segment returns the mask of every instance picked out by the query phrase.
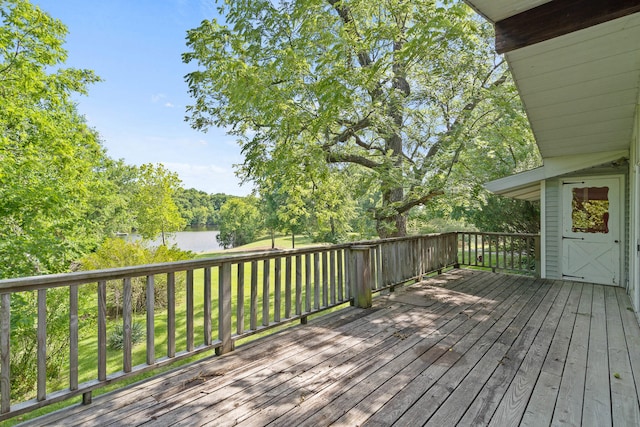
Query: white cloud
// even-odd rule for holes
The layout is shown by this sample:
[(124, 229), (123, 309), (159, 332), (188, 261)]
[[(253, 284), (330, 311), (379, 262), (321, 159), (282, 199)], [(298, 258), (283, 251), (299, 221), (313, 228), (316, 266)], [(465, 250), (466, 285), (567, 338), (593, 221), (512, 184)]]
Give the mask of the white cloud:
[(173, 108), (174, 106), (175, 105), (170, 102), (167, 102), (163, 105), (168, 108)]
[(158, 94), (153, 94), (151, 97), (151, 101), (154, 103), (160, 102), (162, 100), (166, 98), (166, 95), (163, 93), (156, 93)]

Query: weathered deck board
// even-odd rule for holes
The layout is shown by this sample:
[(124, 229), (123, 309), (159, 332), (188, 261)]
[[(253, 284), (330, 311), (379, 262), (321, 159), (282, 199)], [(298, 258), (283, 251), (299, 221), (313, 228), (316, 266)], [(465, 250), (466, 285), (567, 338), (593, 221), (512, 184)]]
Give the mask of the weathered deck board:
[(387, 296), (376, 298), (372, 310), (349, 308), (240, 347), (233, 352), (178, 369), (120, 391), (97, 397), (91, 405), (73, 407), (26, 423), (26, 425), (143, 426), (223, 426), (426, 425), (549, 425), (554, 422), (578, 425), (639, 425), (640, 407), (637, 391), (640, 380), (640, 328), (623, 289), (562, 281), (551, 281), (465, 270), (453, 270)]

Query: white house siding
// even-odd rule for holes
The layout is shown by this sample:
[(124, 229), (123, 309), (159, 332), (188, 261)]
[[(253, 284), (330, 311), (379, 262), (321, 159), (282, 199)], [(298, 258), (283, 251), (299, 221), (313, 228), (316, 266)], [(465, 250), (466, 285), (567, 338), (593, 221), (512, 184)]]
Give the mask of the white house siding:
[(545, 228), (543, 231), (545, 234), (545, 270), (547, 278), (561, 279), (561, 268), (560, 261), (561, 253), (560, 249), (561, 229), (560, 189), (558, 180), (547, 180), (544, 187), (545, 207)]
[(636, 109), (636, 115), (631, 144), (630, 166), (629, 170), (631, 175), (629, 179), (630, 188), (629, 193), (629, 199), (630, 221), (628, 234), (629, 238), (628, 250), (630, 255), (628, 259), (629, 262), (628, 291), (637, 314), (640, 310), (640, 253), (637, 249), (640, 244), (640, 141), (640, 93)]

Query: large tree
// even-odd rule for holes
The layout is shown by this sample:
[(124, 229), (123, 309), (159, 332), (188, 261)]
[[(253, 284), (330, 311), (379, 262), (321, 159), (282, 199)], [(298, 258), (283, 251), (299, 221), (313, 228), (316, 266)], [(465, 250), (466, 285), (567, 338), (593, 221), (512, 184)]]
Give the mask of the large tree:
[(67, 27), (24, 0), (0, 0), (0, 266), (0, 278), (65, 271), (83, 253), (95, 247), (103, 236), (90, 219), (98, 210), (96, 192), (109, 193), (103, 173), (107, 158), (95, 132), (90, 129), (76, 109), (72, 96), (86, 93), (87, 86), (98, 80), (92, 71), (62, 67), (67, 55), (63, 47)]
[(166, 234), (182, 230), (187, 223), (181, 215), (174, 199), (180, 188), (181, 182), (178, 175), (168, 170), (161, 164), (144, 164), (139, 168), (138, 179), (133, 197), (133, 208), (136, 218), (137, 232), (145, 239), (152, 239), (161, 236), (162, 244), (166, 246)]
[(226, 1), (219, 7), (225, 23), (206, 21), (188, 33), (189, 52), (182, 58), (198, 68), (186, 77), (194, 103), (189, 109), (189, 118), (194, 128), (224, 127), (240, 141), (245, 156), (244, 171), (249, 177), (260, 178), (267, 171), (283, 170), (288, 167), (312, 166), (320, 160), (327, 163), (352, 164), (361, 169), (362, 185), (374, 186), (381, 195), (381, 202), (372, 210), (380, 236), (405, 235), (407, 213), (414, 207), (427, 203), (447, 190), (462, 152), (475, 143), (479, 131), (497, 122), (508, 124), (509, 118), (522, 115), (515, 91), (503, 59), (493, 52), (491, 27), (475, 18), (473, 12), (461, 1), (407, 0), (305, 0), (283, 1), (258, 0), (249, 2)]

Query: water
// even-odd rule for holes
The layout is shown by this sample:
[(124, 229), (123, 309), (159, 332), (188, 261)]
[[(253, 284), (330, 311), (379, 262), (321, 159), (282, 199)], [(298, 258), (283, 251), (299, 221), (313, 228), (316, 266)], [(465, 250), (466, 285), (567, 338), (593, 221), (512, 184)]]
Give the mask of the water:
[[(196, 253), (217, 251), (223, 249), (217, 242), (216, 237), (220, 232), (216, 230), (194, 230), (192, 231), (181, 231), (165, 235), (166, 242), (168, 246), (175, 244), (181, 249), (191, 251)], [(158, 246), (162, 244), (162, 239), (160, 235), (158, 238), (150, 241), (149, 246)], [(138, 234), (131, 234), (127, 236), (127, 241), (135, 241), (141, 238)]]

